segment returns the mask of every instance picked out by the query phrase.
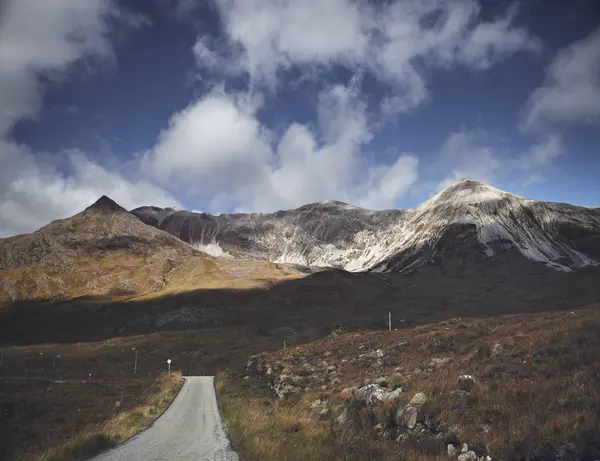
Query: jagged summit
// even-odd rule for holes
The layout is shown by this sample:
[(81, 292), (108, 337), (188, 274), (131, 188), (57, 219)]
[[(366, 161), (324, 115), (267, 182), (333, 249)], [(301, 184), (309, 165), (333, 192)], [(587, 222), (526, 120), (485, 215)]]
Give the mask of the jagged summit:
[(85, 209), (84, 211), (94, 211), (103, 213), (126, 212), (128, 211), (113, 200), (106, 195), (102, 195), (96, 202)]

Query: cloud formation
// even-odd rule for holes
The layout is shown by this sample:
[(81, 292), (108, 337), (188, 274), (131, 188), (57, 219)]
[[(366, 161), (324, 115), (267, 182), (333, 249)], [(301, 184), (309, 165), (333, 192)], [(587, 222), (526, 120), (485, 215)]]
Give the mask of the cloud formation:
[[(167, 204), (177, 202), (169, 194), (145, 180), (129, 180), (92, 162), (83, 153), (74, 151), (56, 156), (32, 152), (25, 146), (10, 141), (11, 128), (19, 121), (36, 115), (42, 104), (44, 89), (41, 78), (59, 80), (76, 63), (84, 59), (105, 60), (114, 57), (109, 38), (109, 21), (131, 27), (141, 27), (145, 21), (140, 15), (123, 12), (110, 0), (54, 0), (50, 2), (39, 2), (35, 0), (10, 0), (4, 4), (0, 24), (0, 163), (3, 167), (0, 171), (0, 237), (34, 230), (54, 219), (68, 216), (82, 210), (103, 194), (110, 194), (125, 206), (135, 206), (155, 201)], [(59, 167), (66, 167), (69, 173), (64, 173)]]
[(524, 112), (523, 127), (527, 129), (540, 127), (550, 122), (575, 123), (573, 122), (596, 123), (600, 122), (600, 26), (586, 38), (573, 44), (560, 52), (546, 70), (546, 82), (532, 93)]
[[(427, 97), (427, 80), (424, 69), (441, 68), (446, 69), (454, 65), (463, 65), (476, 70), (488, 69), (499, 61), (516, 52), (537, 50), (540, 45), (525, 29), (514, 26), (512, 22), (516, 10), (512, 7), (502, 16), (490, 21), (482, 21), (480, 17), (481, 9), (476, 1), (457, 1), (409, 0), (381, 3), (376, 6), (370, 3), (347, 0), (306, 0), (299, 2), (280, 0), (214, 0), (219, 11), (229, 42), (235, 47), (236, 59), (242, 52), (244, 64), (236, 70), (248, 73), (254, 85), (265, 85), (272, 88), (279, 84), (278, 73), (293, 68), (309, 68), (316, 72), (339, 64), (349, 69), (365, 69), (382, 82), (392, 86), (392, 93), (385, 99), (386, 113), (403, 111), (415, 107)], [(207, 64), (216, 62), (213, 54), (204, 52)], [(205, 50), (205, 39), (200, 39), (196, 47)], [(229, 68), (225, 61), (219, 60), (225, 71)]]
[(494, 183), (503, 178), (517, 174), (523, 177), (522, 184), (527, 185), (544, 180), (543, 173), (547, 167), (551, 166), (556, 159), (566, 153), (561, 137), (555, 134), (546, 135), (523, 152), (515, 152), (509, 148), (501, 141), (484, 132), (474, 132), (462, 131), (450, 134), (440, 149), (439, 162), (436, 166), (440, 171), (448, 171), (442, 181), (435, 186), (435, 191), (440, 190), (459, 179), (466, 177), (490, 183)]
[(144, 171), (160, 184), (167, 188), (175, 182), (187, 192), (208, 202), (210, 211), (215, 212), (232, 207), (238, 211), (271, 211), (326, 199), (336, 199), (376, 207), (393, 207), (397, 197), (403, 193), (417, 180), (418, 159), (408, 154), (399, 154), (393, 164), (388, 166), (369, 163), (361, 152), (361, 147), (373, 137), (364, 106), (360, 100), (360, 82), (355, 79), (348, 85), (332, 85), (321, 92), (318, 99), (318, 124), (314, 127), (293, 122), (277, 139), (274, 133), (262, 126), (256, 114), (258, 107), (243, 95), (229, 95), (221, 91), (211, 93), (172, 117), (169, 127), (162, 133), (155, 148), (144, 154), (142, 163)]

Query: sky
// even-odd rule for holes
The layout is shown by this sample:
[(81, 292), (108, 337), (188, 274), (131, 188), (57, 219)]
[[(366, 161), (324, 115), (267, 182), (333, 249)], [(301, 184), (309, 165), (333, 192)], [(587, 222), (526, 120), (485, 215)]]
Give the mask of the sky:
[(280, 210), (324, 200), (338, 200), (373, 209), (414, 207), (457, 179), (469, 177), (529, 198), (600, 206), (600, 3), (586, 0), (477, 1), (473, 0), (48, 0), (5, 0), (0, 3), (0, 237), (34, 231), (52, 220), (72, 216), (105, 194), (129, 209), (144, 205), (171, 206), (212, 213)]

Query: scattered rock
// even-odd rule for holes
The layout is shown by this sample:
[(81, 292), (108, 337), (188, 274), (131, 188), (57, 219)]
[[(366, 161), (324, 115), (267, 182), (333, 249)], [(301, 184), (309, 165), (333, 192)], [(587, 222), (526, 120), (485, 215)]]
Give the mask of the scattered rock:
[(385, 398), (386, 401), (391, 401), (396, 399), (399, 398), (403, 391), (403, 388), (398, 388), (393, 391), (388, 393)]
[(470, 375), (463, 375), (458, 377), (457, 384), (457, 389), (462, 391), (471, 392), (475, 386), (476, 385), (476, 381), (474, 377)]
[(352, 395), (356, 392), (356, 388), (354, 387), (349, 387), (351, 388), (346, 388), (341, 391), (341, 394), (344, 395)]
[(320, 409), (319, 416), (324, 419), (327, 418), (331, 414), (331, 410), (327, 408)]
[(417, 407), (423, 405), (427, 400), (427, 398), (425, 394), (421, 392), (417, 392), (412, 398), (409, 403), (408, 405), (415, 406)]
[(251, 377), (258, 376), (264, 374), (264, 368), (263, 364), (258, 356), (251, 356), (246, 366), (246, 375)]
[(330, 372), (336, 371), (337, 368), (336, 365), (330, 365), (327, 367), (327, 371)]
[(448, 444), (447, 447), (447, 454), (452, 457), (456, 457), (458, 455), (458, 451), (456, 447), (452, 444)]
[(469, 448), (467, 443), (463, 443), (461, 447), (461, 453), (465, 453), (470, 450), (469, 449)]
[(326, 351), (323, 355), (324, 357), (328, 357), (332, 355), (332, 352), (330, 351)]
[(470, 392), (469, 392), (462, 390), (457, 390), (459, 389), (450, 391), (450, 395), (462, 398), (466, 398), (470, 396)]
[(340, 425), (346, 425), (349, 420), (349, 415), (348, 408), (344, 408), (344, 409), (340, 415), (335, 419), (335, 422)]
[(356, 392), (356, 396), (357, 400), (366, 404), (367, 405), (374, 406), (384, 401), (386, 394), (385, 390), (376, 384), (370, 384), (361, 388)]
[(416, 425), (417, 421), (418, 414), (418, 410), (416, 407), (408, 405), (404, 410), (403, 417), (403, 424), (409, 429), (414, 429)]
[(490, 352), (492, 357), (496, 357), (502, 354), (503, 350), (503, 348), (502, 344), (498, 343), (495, 343), (492, 347)]
[(327, 404), (327, 400), (316, 399), (311, 405), (311, 409), (315, 410), (319, 410)]
[(458, 461), (478, 461), (476, 454), (472, 451), (468, 451), (463, 453), (458, 456)]
[(439, 367), (444, 365), (450, 361), (452, 359), (445, 357), (443, 358), (432, 358), (430, 362), (430, 366), (433, 367)]
[(378, 369), (383, 367), (383, 363), (379, 358), (378, 360), (374, 362), (371, 366)]
[(406, 442), (409, 438), (409, 435), (405, 433), (402, 433), (397, 437), (396, 442), (398, 443), (402, 443)]

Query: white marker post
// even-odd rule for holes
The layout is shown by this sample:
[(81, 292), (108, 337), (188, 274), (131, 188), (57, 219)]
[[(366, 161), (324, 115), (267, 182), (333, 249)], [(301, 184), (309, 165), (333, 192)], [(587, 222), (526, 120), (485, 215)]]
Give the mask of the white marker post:
[(393, 330), (392, 329), (391, 316), (391, 311), (389, 311), (388, 314), (388, 319), (389, 331)]
[(172, 359), (168, 359), (167, 361), (168, 367), (168, 372), (170, 375), (170, 365), (172, 361), (170, 360)]
[(135, 352), (134, 367), (133, 374), (136, 375), (137, 373), (137, 365), (138, 353), (138, 349), (136, 348), (132, 348)]

